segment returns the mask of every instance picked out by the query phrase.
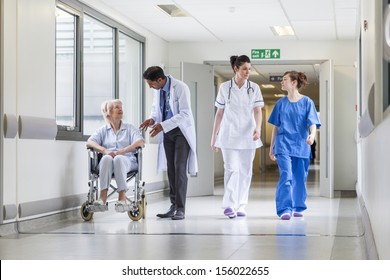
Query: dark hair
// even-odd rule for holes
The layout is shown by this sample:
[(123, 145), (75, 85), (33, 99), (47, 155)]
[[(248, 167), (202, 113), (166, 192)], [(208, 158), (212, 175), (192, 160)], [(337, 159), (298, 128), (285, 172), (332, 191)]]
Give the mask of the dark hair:
[(143, 76), (144, 79), (152, 81), (156, 81), (160, 78), (165, 79), (165, 75), (163, 70), (161, 67), (157, 66), (151, 66), (144, 71)]
[(293, 70), (291, 71), (289, 71), (285, 72), (283, 76), (288, 75), (290, 76), (291, 81), (297, 81), (297, 87), (298, 89), (303, 88), (308, 84), (308, 82), (306, 74), (302, 72), (298, 72)]
[(240, 55), (242, 56), (231, 56), (230, 59), (230, 63), (233, 70), (235, 73), (235, 67), (239, 68), (242, 64), (247, 63), (251, 63), (251, 62), (248, 56), (244, 55)]

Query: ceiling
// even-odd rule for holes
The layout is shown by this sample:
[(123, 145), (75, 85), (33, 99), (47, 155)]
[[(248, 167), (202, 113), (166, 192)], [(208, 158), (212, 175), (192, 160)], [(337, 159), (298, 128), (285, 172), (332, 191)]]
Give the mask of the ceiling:
[[(168, 42), (226, 42), (264, 40), (269, 41), (283, 41), (338, 40), (353, 40), (357, 38), (359, 27), (359, 0), (99, 0), (102, 2)], [(310, 85), (303, 93), (312, 96), (317, 105), (318, 93), (318, 66), (314, 64), (308, 65), (293, 64), (287, 65), (251, 65), (259, 75), (251, 76), (251, 80), (260, 84), (269, 82), (269, 74), (282, 75), (286, 70), (296, 69), (306, 73), (309, 78)], [(156, 7), (163, 4), (168, 4), (176, 6), (188, 16), (185, 17), (171, 17)], [(292, 36), (275, 36), (271, 29), (272, 26), (291, 26), (296, 34)], [(232, 77), (232, 72), (230, 66), (215, 66), (215, 72), (221, 76)], [(269, 90), (262, 89), (264, 97), (270, 98), (281, 89)], [(94, 0), (84, 0), (88, 2)]]

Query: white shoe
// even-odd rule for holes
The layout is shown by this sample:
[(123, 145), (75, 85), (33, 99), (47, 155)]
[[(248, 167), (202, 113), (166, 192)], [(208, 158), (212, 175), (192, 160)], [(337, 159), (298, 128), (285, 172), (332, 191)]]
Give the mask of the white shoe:
[(119, 206), (126, 205), (127, 205), (127, 200), (120, 200), (122, 201), (117, 201), (117, 204), (115, 204)]
[(245, 217), (247, 214), (244, 208), (240, 207), (236, 212), (236, 215), (239, 217)]
[(102, 201), (104, 200), (99, 199), (93, 202), (94, 207), (95, 206), (104, 206), (107, 204)]

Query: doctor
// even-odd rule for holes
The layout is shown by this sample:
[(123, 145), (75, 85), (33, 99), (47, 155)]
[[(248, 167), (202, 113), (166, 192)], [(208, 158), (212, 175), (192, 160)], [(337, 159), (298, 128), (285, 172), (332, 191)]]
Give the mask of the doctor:
[(211, 148), (215, 153), (221, 147), (224, 163), (224, 194), (222, 204), (224, 211), (224, 215), (230, 218), (234, 218), (237, 216), (246, 216), (245, 206), (247, 205), (249, 192), (252, 176), (252, 166), (256, 148), (263, 146), (260, 138), (261, 134), (262, 114), (261, 109), (264, 105), (262, 94), (258, 85), (248, 80), (251, 66), (249, 57), (245, 55), (239, 56), (231, 56), (230, 62), (235, 75), (232, 79), (221, 84), (215, 103), (217, 110), (215, 117), (213, 131), (211, 141)]
[(308, 83), (306, 74), (295, 71), (289, 71), (284, 73), (281, 85), (283, 90), (287, 91), (287, 95), (277, 101), (269, 117), (268, 122), (273, 125), (269, 155), (271, 160), (277, 161), (279, 172), (279, 179), (276, 191), (276, 207), (277, 215), (283, 220), (290, 220), (291, 216), (298, 217), (303, 217), (303, 211), (307, 209), (305, 201), (307, 196), (306, 183), (310, 161), (310, 147), (314, 142), (317, 128), (321, 126), (314, 103), (310, 98), (301, 94), (300, 90), (304, 88)]
[(150, 133), (150, 137), (159, 136), (159, 141), (158, 158), (157, 167), (158, 171), (163, 171), (167, 170), (170, 189), (170, 199), (171, 205), (168, 211), (162, 214), (157, 214), (157, 217), (164, 218), (171, 218), (174, 220), (180, 220), (185, 218), (185, 210), (187, 187), (188, 180), (187, 173), (195, 176), (198, 171), (198, 167), (196, 153), (196, 145), (195, 126), (190, 103), (190, 94), (189, 87), (184, 83), (164, 74), (163, 69), (157, 66), (151, 66), (142, 74), (150, 88), (156, 89), (150, 117), (139, 126), (144, 131), (149, 127), (151, 128)]

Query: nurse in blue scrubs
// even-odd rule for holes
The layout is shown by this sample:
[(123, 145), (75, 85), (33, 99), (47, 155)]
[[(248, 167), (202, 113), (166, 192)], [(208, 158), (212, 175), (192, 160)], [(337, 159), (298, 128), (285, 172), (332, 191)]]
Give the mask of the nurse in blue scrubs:
[(283, 220), (289, 220), (291, 216), (298, 217), (303, 217), (303, 211), (307, 208), (305, 201), (307, 196), (306, 187), (306, 182), (310, 160), (310, 147), (315, 140), (316, 130), (321, 125), (313, 101), (308, 97), (301, 94), (299, 90), (304, 88), (308, 82), (305, 73), (294, 71), (289, 71), (284, 74), (281, 84), (283, 90), (287, 91), (288, 95), (278, 100), (269, 118), (268, 122), (273, 125), (269, 155), (272, 161), (277, 161), (280, 175), (276, 191), (276, 205), (277, 215)]

